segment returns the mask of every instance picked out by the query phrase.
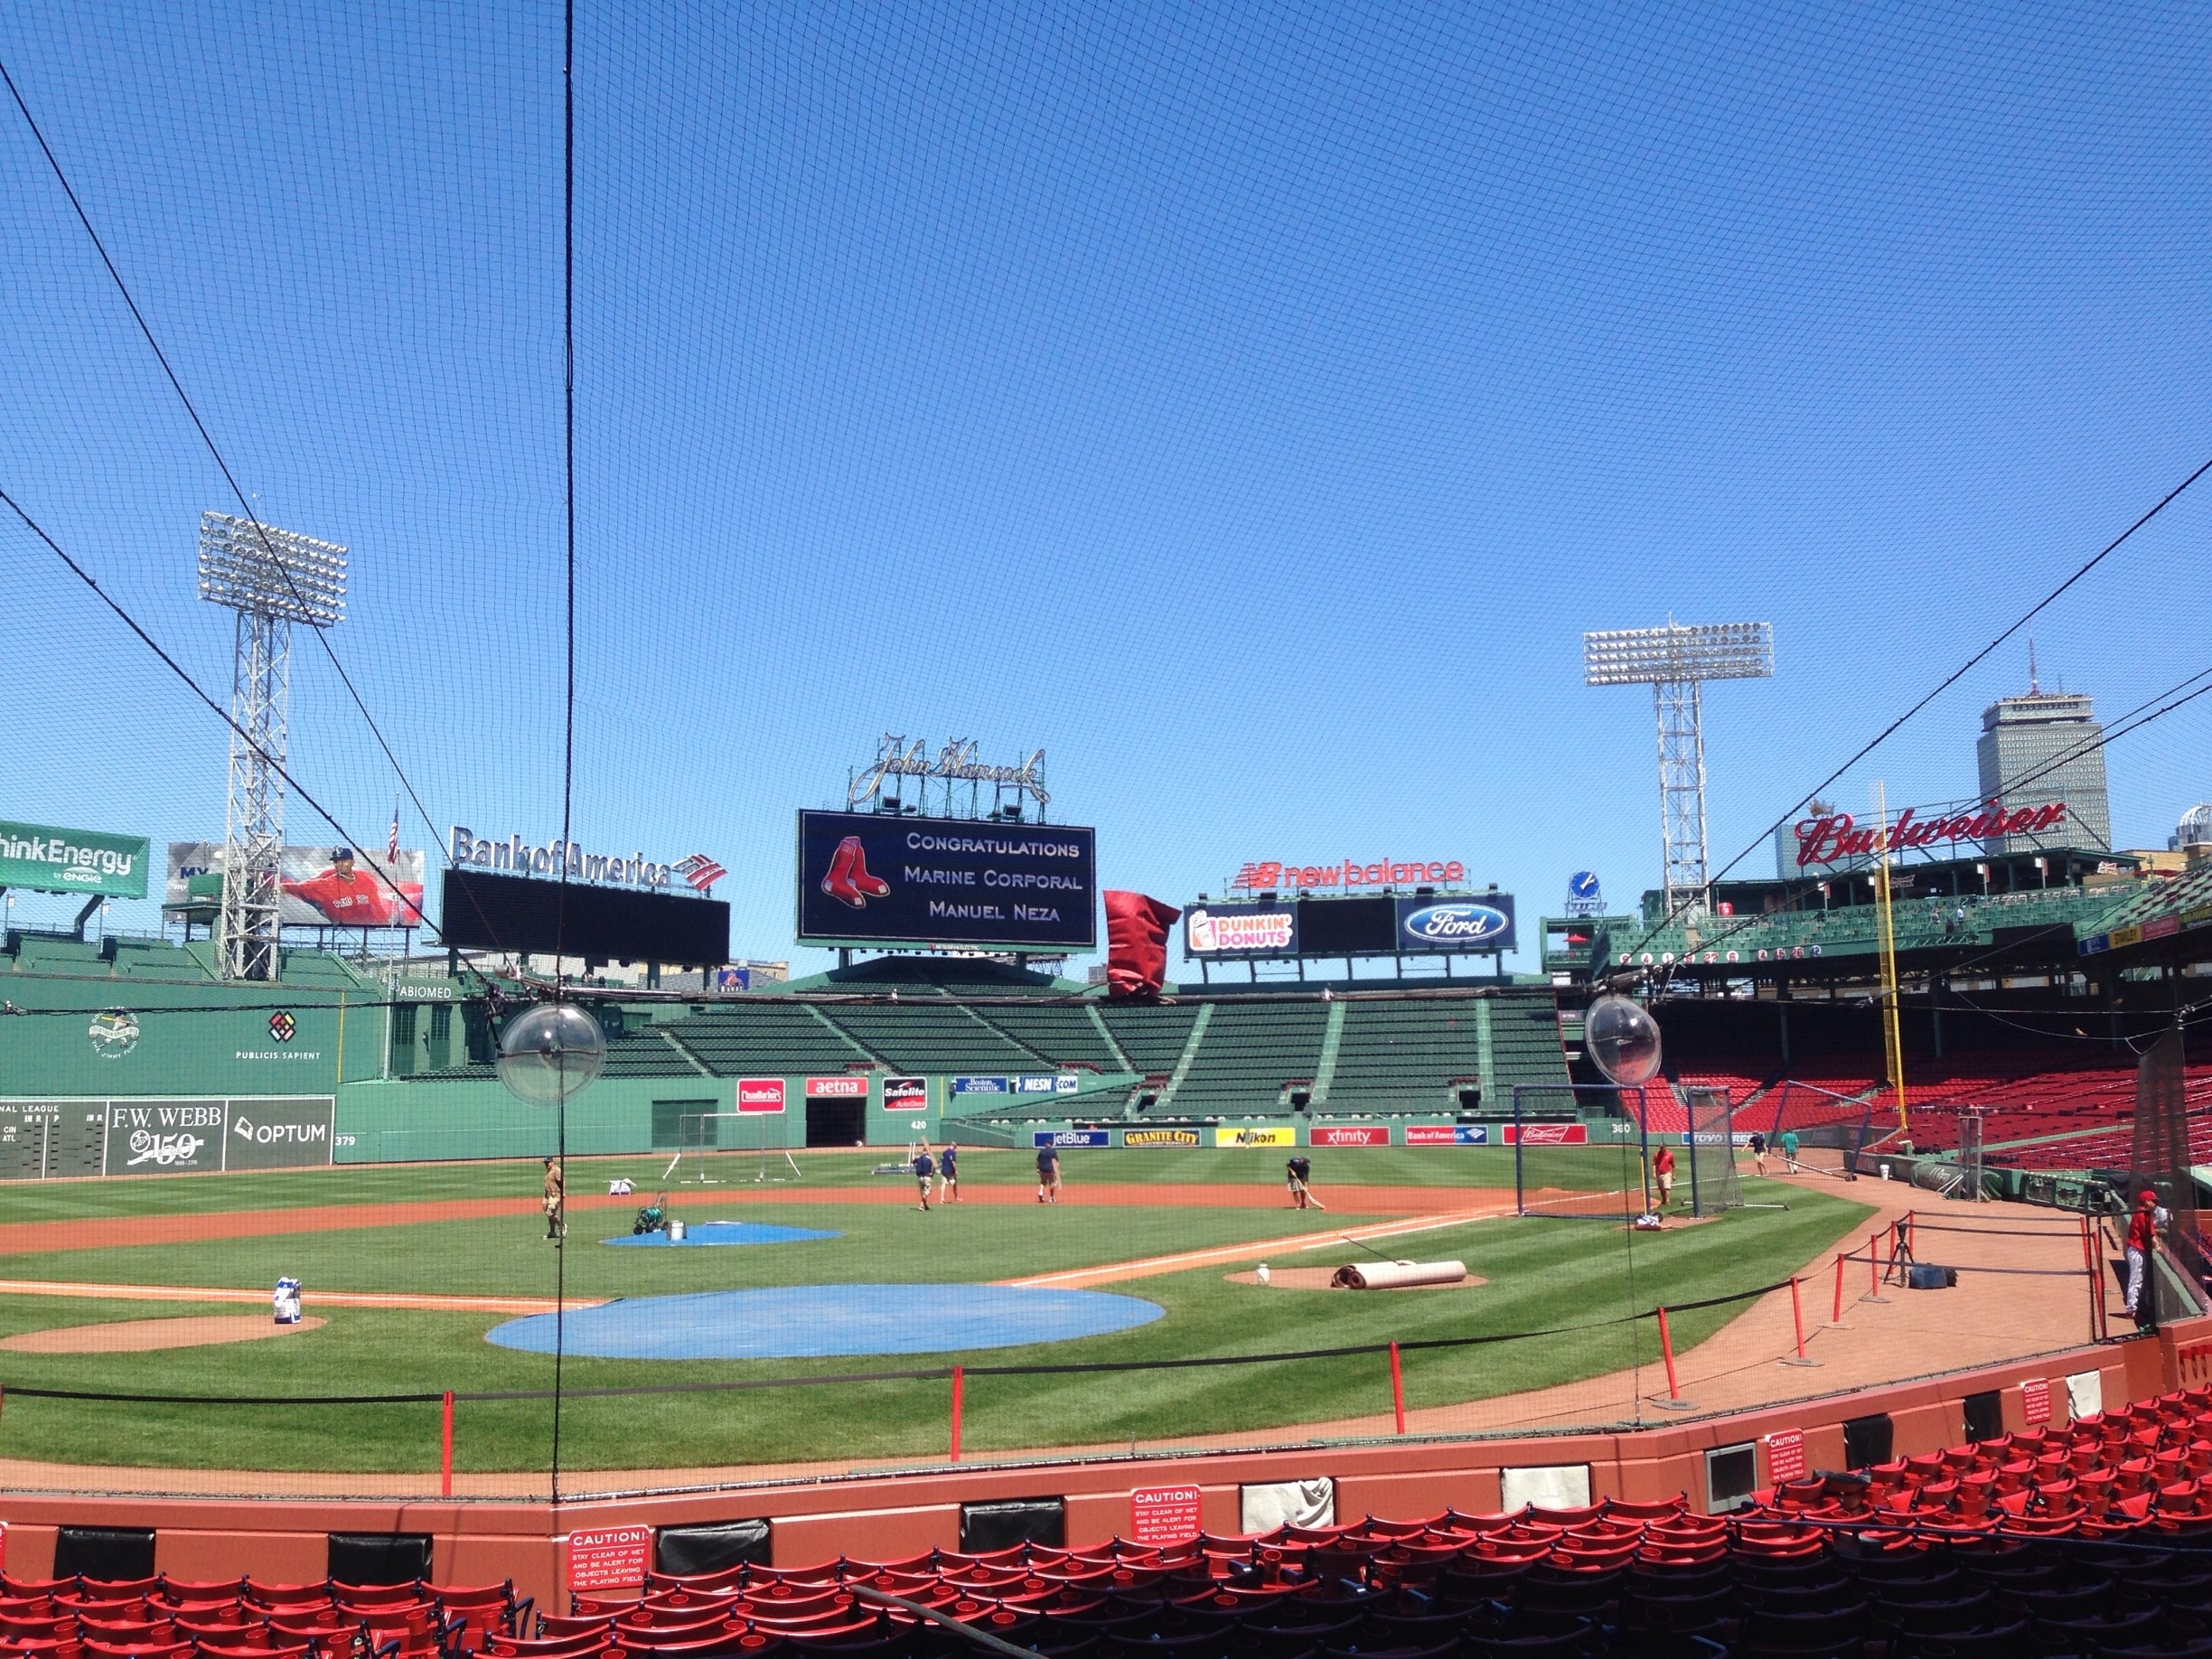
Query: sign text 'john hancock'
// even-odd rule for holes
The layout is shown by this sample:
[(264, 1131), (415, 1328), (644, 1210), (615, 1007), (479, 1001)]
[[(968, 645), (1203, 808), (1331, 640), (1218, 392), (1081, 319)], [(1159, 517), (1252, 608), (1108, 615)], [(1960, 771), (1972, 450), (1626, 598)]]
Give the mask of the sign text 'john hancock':
[(1087, 828), (801, 810), (798, 816), (798, 938), (805, 942), (912, 942), (1054, 951), (1092, 948), (1097, 942), (1093, 831)]

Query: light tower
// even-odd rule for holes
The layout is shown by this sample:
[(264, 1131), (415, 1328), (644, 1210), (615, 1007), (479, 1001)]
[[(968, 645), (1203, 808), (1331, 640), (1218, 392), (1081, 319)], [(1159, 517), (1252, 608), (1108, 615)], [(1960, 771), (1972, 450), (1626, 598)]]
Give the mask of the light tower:
[(343, 617), (347, 568), (345, 548), (217, 512), (206, 512), (201, 523), (199, 555), (200, 595), (237, 614), (225, 856), (216, 947), (220, 973), (229, 979), (267, 980), (277, 978), (285, 761), (287, 752), (290, 626), (295, 621), (322, 629)]
[(1708, 882), (1705, 770), (1701, 730), (1701, 685), (1714, 680), (1771, 677), (1773, 672), (1772, 624), (1764, 622), (1691, 626), (1671, 623), (1661, 628), (1585, 633), (1586, 685), (1651, 684), (1654, 689), (1663, 827), (1664, 897), (1671, 916), (1685, 898), (1702, 904)]

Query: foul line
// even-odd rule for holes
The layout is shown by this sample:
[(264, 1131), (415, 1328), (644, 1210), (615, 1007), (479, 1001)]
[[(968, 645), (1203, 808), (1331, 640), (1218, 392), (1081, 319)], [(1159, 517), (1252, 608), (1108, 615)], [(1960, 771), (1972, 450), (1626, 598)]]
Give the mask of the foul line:
[[(269, 1304), (272, 1294), (267, 1290), (39, 1280), (0, 1280), (0, 1295), (43, 1296), (83, 1299)], [(528, 1314), (554, 1312), (558, 1305), (551, 1298), (326, 1291), (315, 1291), (311, 1294), (315, 1306)], [(599, 1298), (570, 1299), (565, 1305), (571, 1310), (602, 1305)]]
[(1156, 1276), (1247, 1259), (1257, 1251), (1324, 1249), (1348, 1241), (1387, 1238), (1459, 1225), (1513, 1213), (1509, 1207), (1472, 1210), (1442, 1219), (1385, 1223), (1349, 1229), (1339, 1227), (1325, 1233), (1282, 1235), (1173, 1254), (1064, 1270), (990, 1282), (1008, 1287), (1081, 1289), (1089, 1285)]

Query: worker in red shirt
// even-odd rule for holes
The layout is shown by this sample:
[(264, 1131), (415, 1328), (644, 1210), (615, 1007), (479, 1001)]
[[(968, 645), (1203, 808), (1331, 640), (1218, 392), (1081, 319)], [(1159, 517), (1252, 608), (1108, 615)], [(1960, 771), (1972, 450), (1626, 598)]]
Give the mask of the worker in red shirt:
[(1652, 1169), (1658, 1187), (1659, 1208), (1671, 1206), (1675, 1171), (1675, 1161), (1672, 1148), (1663, 1142), (1652, 1160)]
[(2145, 1295), (2151, 1254), (2154, 1247), (2159, 1214), (2156, 1189), (2147, 1187), (2140, 1194), (2125, 1238), (2126, 1286), (2125, 1308), (2142, 1331), (2155, 1328), (2154, 1300), (2146, 1301)]

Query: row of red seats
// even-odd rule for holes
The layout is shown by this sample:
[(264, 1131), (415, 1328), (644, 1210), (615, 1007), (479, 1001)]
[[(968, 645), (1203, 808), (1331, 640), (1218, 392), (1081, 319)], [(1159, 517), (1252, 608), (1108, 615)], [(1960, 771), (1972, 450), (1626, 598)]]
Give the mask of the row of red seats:
[(522, 1628), (532, 1603), (515, 1598), (511, 1583), (494, 1586), (286, 1584), (252, 1579), (191, 1581), (163, 1575), (141, 1580), (25, 1579), (0, 1575), (0, 1659), (434, 1659)]

